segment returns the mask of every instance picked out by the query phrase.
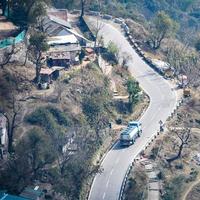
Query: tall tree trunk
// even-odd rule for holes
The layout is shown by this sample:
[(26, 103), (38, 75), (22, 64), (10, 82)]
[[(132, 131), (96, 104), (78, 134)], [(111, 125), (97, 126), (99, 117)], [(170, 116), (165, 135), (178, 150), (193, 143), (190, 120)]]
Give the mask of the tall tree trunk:
[(40, 81), (40, 74), (41, 68), (39, 64), (37, 64), (36, 69), (36, 83), (39, 83)]
[(183, 145), (185, 144), (182, 143), (179, 148), (179, 150), (177, 156), (179, 159), (181, 156), (182, 151), (183, 149)]
[(27, 62), (28, 56), (28, 49), (27, 49), (25, 57), (24, 64), (23, 65), (25, 66)]
[(84, 15), (85, 7), (85, 0), (81, 0), (81, 19)]
[[(8, 135), (8, 152), (11, 153), (13, 152), (13, 135), (14, 134), (10, 133)], [(9, 130), (8, 129), (8, 131), (9, 131)]]

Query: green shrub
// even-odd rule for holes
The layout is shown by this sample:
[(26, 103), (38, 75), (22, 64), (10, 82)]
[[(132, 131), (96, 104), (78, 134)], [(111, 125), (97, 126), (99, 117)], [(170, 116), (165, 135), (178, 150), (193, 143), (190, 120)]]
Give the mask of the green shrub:
[(63, 112), (62, 112), (56, 108), (49, 106), (47, 107), (40, 107), (27, 116), (25, 117), (25, 121), (33, 125), (37, 125), (45, 129), (47, 133), (53, 136), (58, 136), (62, 135), (64, 132), (63, 128), (59, 125), (63, 125), (65, 126), (69, 125), (68, 120)]
[(66, 115), (66, 114), (62, 112), (58, 109), (54, 107), (50, 106), (47, 107), (47, 108), (50, 113), (56, 118), (58, 123), (61, 125), (63, 125), (68, 126), (69, 124), (69, 120)]

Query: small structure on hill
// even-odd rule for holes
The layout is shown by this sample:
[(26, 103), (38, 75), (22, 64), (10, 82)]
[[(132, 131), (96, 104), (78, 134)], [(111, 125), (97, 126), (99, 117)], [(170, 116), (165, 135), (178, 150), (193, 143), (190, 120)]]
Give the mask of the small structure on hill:
[(53, 80), (57, 80), (58, 79), (60, 75), (60, 71), (64, 69), (64, 67), (55, 66), (51, 68), (41, 68), (40, 75), (40, 80), (38, 85), (40, 89), (48, 89)]
[(50, 67), (55, 66), (61, 66), (67, 68), (69, 68), (70, 65), (79, 64), (79, 55), (81, 51), (81, 46), (80, 46), (78, 41), (74, 35), (68, 35), (66, 36), (60, 36), (52, 37), (48, 38), (48, 43), (50, 46), (50, 48), (46, 54), (47, 61), (47, 65)]

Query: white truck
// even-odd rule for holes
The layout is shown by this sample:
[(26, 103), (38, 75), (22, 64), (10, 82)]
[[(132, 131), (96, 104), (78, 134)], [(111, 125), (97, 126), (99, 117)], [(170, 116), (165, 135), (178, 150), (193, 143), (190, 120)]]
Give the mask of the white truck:
[(128, 127), (121, 132), (120, 137), (120, 142), (122, 146), (129, 146), (134, 143), (137, 138), (140, 137), (141, 131), (142, 133), (141, 123), (136, 121), (131, 121), (130, 123), (129, 121)]

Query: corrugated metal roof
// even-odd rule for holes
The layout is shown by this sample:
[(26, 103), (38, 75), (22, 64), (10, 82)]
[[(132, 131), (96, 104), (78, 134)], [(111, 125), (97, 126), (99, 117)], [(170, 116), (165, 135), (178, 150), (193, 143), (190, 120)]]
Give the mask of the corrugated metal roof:
[(52, 15), (49, 15), (49, 19), (52, 21), (53, 21), (58, 24), (59, 24), (68, 28), (71, 28), (71, 24), (68, 22), (64, 20), (59, 18)]
[(49, 45), (64, 44), (74, 44), (78, 43), (78, 41), (76, 37), (72, 34), (71, 35), (59, 36), (49, 37), (47, 42)]
[(77, 51), (81, 51), (81, 46), (77, 44), (70, 44), (68, 45), (59, 45), (51, 46), (49, 50), (47, 51), (50, 52), (70, 52)]
[(30, 200), (30, 199), (16, 196), (7, 194), (4, 194), (0, 199), (1, 200)]

